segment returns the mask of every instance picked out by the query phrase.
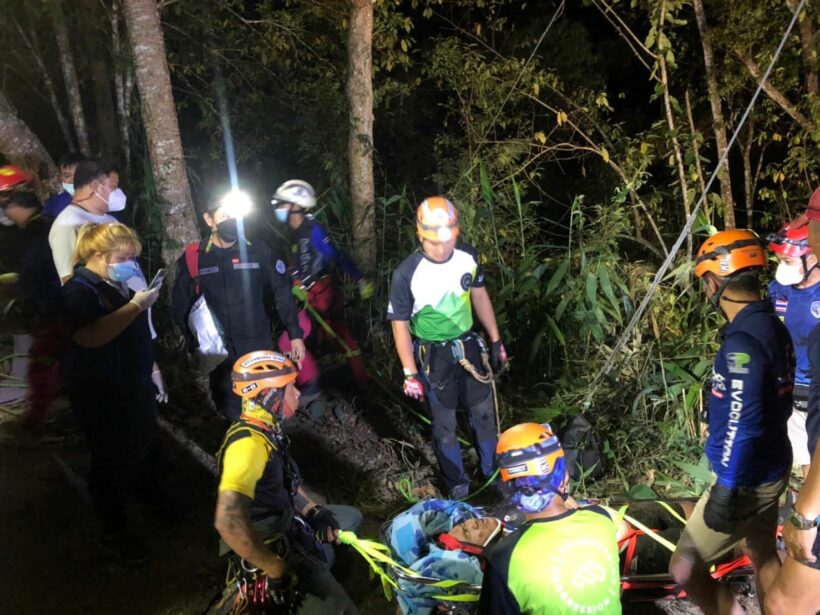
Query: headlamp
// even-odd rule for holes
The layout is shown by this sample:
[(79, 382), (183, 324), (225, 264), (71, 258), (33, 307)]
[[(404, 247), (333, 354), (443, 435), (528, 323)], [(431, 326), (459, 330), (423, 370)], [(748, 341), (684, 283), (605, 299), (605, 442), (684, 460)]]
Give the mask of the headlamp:
[(252, 208), (252, 202), (247, 193), (237, 189), (233, 189), (220, 200), (220, 209), (222, 209), (230, 216), (234, 218), (239, 219), (249, 214)]

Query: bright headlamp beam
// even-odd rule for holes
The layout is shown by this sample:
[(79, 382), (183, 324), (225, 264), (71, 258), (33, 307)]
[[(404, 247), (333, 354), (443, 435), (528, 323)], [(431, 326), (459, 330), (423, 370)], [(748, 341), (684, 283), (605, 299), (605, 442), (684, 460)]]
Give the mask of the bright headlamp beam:
[(224, 196), (220, 202), (220, 208), (233, 218), (240, 219), (249, 214), (252, 208), (252, 203), (250, 197), (244, 192), (237, 189), (233, 189)]

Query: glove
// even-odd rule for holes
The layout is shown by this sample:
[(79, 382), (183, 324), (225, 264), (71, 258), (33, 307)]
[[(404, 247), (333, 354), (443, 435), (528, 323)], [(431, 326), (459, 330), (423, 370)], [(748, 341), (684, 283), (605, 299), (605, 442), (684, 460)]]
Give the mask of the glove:
[(330, 510), (318, 505), (308, 512), (306, 519), (309, 524), (314, 531), (317, 539), (322, 542), (328, 543), (336, 540), (336, 536), (340, 526), (334, 514)]
[(375, 291), (375, 286), (373, 282), (369, 279), (361, 278), (358, 283), (360, 296), (362, 300), (368, 300), (374, 295)]
[(737, 517), (736, 505), (735, 501), (736, 497), (736, 490), (716, 483), (711, 489), (711, 493), (704, 510), (703, 516), (706, 526), (715, 531), (723, 533), (731, 533), (735, 528)]
[(424, 400), (424, 391), (423, 386), (417, 375), (418, 374), (406, 375), (403, 385), (403, 393), (407, 396), (422, 401)]
[(495, 373), (499, 373), (507, 366), (507, 353), (502, 341), (500, 339), (492, 343), (490, 361), (492, 369)]
[(153, 383), (157, 390), (156, 399), (158, 403), (167, 403), (169, 398), (161, 371), (157, 369), (152, 370), (151, 378)]
[(134, 296), (131, 298), (130, 302), (138, 306), (141, 312), (150, 308), (155, 303), (158, 298), (160, 290), (159, 287), (151, 290), (147, 289), (136, 292)]

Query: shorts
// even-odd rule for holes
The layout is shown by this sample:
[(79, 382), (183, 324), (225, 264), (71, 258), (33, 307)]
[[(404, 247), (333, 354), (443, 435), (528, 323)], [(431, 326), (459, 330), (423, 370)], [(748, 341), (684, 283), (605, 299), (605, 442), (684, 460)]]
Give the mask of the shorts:
[(738, 521), (733, 531), (727, 534), (713, 530), (706, 525), (703, 516), (704, 510), (711, 493), (711, 485), (703, 494), (697, 504), (677, 545), (675, 553), (691, 562), (698, 560), (711, 564), (730, 551), (745, 537), (748, 549), (757, 550), (768, 547), (775, 548), (775, 536), (778, 518), (779, 498), (788, 485), (788, 475), (780, 480), (753, 487), (739, 487), (736, 504)]
[(795, 466), (800, 466), (809, 465), (811, 461), (808, 446), (808, 436), (806, 427), (807, 415), (807, 411), (799, 409), (795, 406), (788, 421), (788, 436), (791, 443), (793, 454), (793, 462)]

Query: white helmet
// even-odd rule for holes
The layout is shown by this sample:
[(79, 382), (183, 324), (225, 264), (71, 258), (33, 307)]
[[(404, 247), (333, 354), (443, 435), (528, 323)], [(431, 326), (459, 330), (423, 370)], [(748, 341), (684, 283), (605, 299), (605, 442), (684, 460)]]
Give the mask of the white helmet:
[(271, 203), (274, 205), (288, 203), (296, 205), (304, 209), (309, 209), (315, 207), (316, 203), (316, 196), (314, 188), (308, 183), (302, 180), (294, 179), (285, 182), (277, 189), (272, 198)]

